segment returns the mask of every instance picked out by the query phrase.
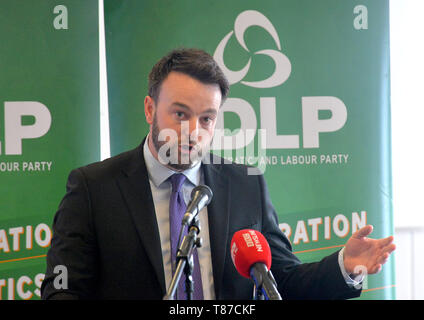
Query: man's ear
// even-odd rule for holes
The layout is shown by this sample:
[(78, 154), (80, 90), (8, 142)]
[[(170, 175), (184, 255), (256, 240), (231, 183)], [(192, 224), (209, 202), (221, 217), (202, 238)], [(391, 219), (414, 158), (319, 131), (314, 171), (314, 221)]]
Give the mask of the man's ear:
[(155, 103), (152, 97), (148, 96), (146, 96), (144, 102), (144, 109), (145, 113), (146, 121), (150, 126), (153, 122), (155, 110)]

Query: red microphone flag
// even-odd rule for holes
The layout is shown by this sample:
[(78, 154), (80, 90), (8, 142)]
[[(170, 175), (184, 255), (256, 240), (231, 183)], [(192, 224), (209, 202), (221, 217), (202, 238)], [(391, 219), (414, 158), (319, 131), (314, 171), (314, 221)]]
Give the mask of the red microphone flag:
[(268, 243), (264, 236), (258, 231), (250, 229), (244, 229), (236, 232), (233, 236), (231, 243), (231, 256), (234, 264), (238, 272), (243, 276), (250, 279), (250, 268), (256, 263), (262, 263), (266, 265), (269, 271), (271, 266), (271, 251)]

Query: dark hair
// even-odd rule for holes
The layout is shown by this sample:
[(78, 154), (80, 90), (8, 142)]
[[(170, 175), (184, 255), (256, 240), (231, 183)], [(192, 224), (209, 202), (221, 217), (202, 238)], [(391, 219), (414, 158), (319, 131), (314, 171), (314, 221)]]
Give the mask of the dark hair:
[(211, 55), (204, 51), (199, 49), (193, 49), (181, 48), (172, 51), (162, 58), (155, 64), (150, 73), (148, 79), (148, 93), (156, 102), (159, 95), (161, 85), (170, 72), (174, 71), (183, 73), (192, 77), (205, 84), (216, 84), (220, 87), (222, 99), (222, 104), (225, 100), (229, 90), (229, 82), (220, 68)]

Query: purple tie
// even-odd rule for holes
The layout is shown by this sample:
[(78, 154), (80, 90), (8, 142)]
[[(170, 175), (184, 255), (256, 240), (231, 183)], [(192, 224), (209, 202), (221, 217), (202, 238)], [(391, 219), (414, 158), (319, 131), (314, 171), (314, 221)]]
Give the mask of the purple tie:
[[(176, 267), (176, 253), (178, 249), (178, 239), (182, 221), (186, 208), (181, 188), (186, 178), (184, 174), (175, 174), (170, 177), (172, 189), (169, 208), (170, 216), (170, 227), (171, 249), (171, 253), (172, 273), (174, 274)], [(199, 261), (196, 248), (193, 253), (193, 261), (194, 265), (192, 274), (194, 286), (193, 300), (203, 300), (203, 292)], [(185, 277), (184, 273), (180, 280), (176, 295), (176, 299), (182, 300), (187, 298), (185, 291)], [(181, 240), (181, 242), (183, 238), (187, 233), (187, 228), (185, 228)]]

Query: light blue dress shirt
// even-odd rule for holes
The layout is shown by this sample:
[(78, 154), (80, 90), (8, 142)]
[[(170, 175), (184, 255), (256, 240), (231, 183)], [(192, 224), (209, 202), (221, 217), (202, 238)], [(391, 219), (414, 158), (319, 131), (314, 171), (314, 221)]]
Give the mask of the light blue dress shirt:
[[(147, 138), (143, 147), (143, 153), (148, 173), (160, 236), (166, 288), (168, 290), (172, 277), (170, 245), (169, 204), (172, 186), (168, 178), (177, 172), (170, 169), (160, 163), (152, 154), (148, 146)], [(199, 216), (201, 231), (199, 235), (202, 239), (202, 247), (197, 249), (201, 271), (204, 300), (214, 300), (215, 298), (210, 245), (207, 209), (206, 207), (200, 211)], [(191, 191), (196, 186), (204, 183), (203, 173), (200, 169), (201, 161), (193, 167), (182, 172), (187, 178), (182, 187), (183, 197), (187, 205), (191, 199)]]

